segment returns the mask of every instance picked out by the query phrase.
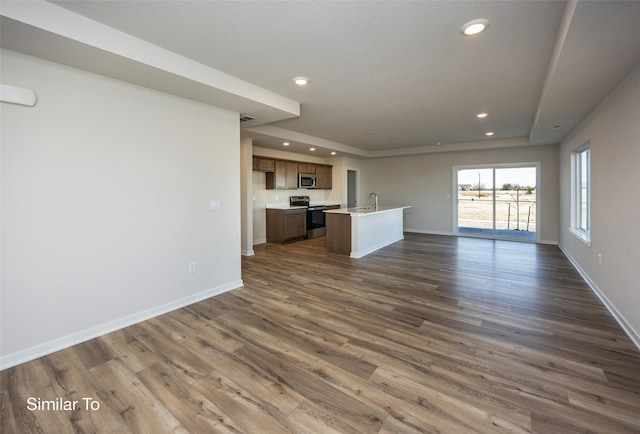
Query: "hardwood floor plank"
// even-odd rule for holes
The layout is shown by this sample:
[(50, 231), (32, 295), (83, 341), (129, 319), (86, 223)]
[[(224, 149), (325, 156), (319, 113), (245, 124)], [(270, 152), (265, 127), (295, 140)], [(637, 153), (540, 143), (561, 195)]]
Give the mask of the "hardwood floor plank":
[[(120, 417), (110, 417), (108, 423), (101, 424), (101, 429), (110, 432), (121, 432), (152, 433), (169, 432), (178, 428), (180, 423), (167, 408), (163, 406), (159, 399), (142, 383), (136, 375), (127, 368), (125, 364), (118, 360), (112, 360), (90, 369), (90, 373), (98, 380), (97, 393), (102, 408), (94, 413), (98, 414), (107, 409), (116, 413)], [(125, 424), (122, 428), (109, 425), (112, 423)]]
[(271, 403), (256, 399), (252, 396), (251, 392), (240, 387), (224, 376), (217, 374), (206, 377), (195, 383), (193, 387), (210, 401), (215, 403), (226, 415), (225, 419), (230, 419), (243, 433), (261, 433), (270, 432), (277, 433), (294, 432), (285, 416)]
[(187, 347), (213, 368), (212, 374), (219, 372), (246, 390), (250, 390), (251, 394), (264, 401), (272, 403), (284, 414), (290, 414), (300, 403), (304, 398), (281, 382), (277, 376), (273, 376), (270, 372), (262, 370), (233, 353), (219, 351), (207, 343), (202, 345), (203, 337), (197, 340), (190, 340), (183, 342)]
[(170, 409), (171, 413), (178, 419), (182, 427), (189, 432), (198, 433), (216, 432), (241, 433), (242, 429), (231, 420), (215, 403), (210, 401), (188, 382), (186, 382), (175, 368), (160, 362), (136, 374), (152, 394), (159, 398), (165, 408)]
[(132, 372), (137, 372), (150, 366), (157, 362), (157, 358), (140, 343), (131, 333), (130, 329), (126, 328), (99, 337), (112, 351), (115, 357), (125, 363)]
[(272, 371), (290, 387), (315, 405), (319, 406), (334, 417), (347, 421), (349, 426), (354, 428), (353, 432), (377, 432), (387, 415), (322, 382), (316, 380), (314, 375), (308, 371), (294, 365), (281, 363), (279, 358), (263, 350), (256, 348), (244, 347), (236, 351), (237, 354), (253, 363)]

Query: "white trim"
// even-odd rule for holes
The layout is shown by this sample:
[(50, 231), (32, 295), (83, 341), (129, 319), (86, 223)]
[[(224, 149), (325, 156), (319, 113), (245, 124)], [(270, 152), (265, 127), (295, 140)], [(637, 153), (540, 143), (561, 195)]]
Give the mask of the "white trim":
[(112, 321), (60, 338), (11, 354), (0, 357), (0, 371), (72, 346), (152, 318), (218, 295), (243, 286), (243, 280), (236, 280), (229, 283), (169, 302), (159, 306)]
[(588, 247), (591, 247), (590, 236), (590, 232), (587, 232), (581, 229), (571, 228), (569, 228), (569, 232)]
[(250, 250), (241, 250), (241, 255), (244, 256), (254, 256), (255, 254), (254, 250), (252, 249)]
[(426, 234), (435, 235), (454, 236), (459, 235), (449, 231), (426, 230), (420, 229), (404, 228), (404, 232), (407, 233), (413, 233)]
[[(486, 239), (493, 240), (493, 238), (485, 237), (475, 237), (446, 231), (426, 230), (419, 229), (405, 228), (404, 231), (406, 233), (414, 233), (432, 235), (438, 235), (460, 237), (466, 237)], [(557, 245), (560, 243), (556, 240), (524, 240), (504, 239), (500, 238), (495, 240), (502, 241), (507, 241), (526, 242), (540, 244), (553, 245)]]
[(254, 239), (253, 245), (255, 246), (258, 245), (267, 243), (267, 242), (266, 238), (262, 238), (257, 240)]
[(592, 290), (616, 320), (621, 327), (639, 350), (640, 348), (640, 333), (634, 330), (630, 324), (616, 308), (615, 306), (599, 288), (586, 272), (582, 269), (578, 263), (560, 243), (559, 248), (571, 263)]

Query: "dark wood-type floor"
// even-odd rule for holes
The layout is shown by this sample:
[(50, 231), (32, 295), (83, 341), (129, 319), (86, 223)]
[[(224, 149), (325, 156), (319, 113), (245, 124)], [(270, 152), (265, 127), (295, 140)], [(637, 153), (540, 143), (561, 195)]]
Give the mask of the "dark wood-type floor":
[[(408, 234), (404, 240), (358, 260), (324, 253), (324, 238), (283, 245), (258, 246), (254, 257), (242, 258), (245, 287), (1, 372), (1, 433), (19, 432), (278, 433), (284, 432), (319, 433), (518, 432), (555, 433), (575, 432), (640, 433), (640, 353), (556, 247), (514, 242)], [(27, 399), (97, 400), (101, 409), (66, 411), (27, 410)]]

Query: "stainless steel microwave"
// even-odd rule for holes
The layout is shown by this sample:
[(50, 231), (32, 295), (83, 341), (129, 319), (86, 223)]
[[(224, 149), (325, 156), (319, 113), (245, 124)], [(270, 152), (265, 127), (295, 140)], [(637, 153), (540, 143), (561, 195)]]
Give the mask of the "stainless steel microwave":
[(315, 174), (309, 174), (299, 173), (299, 178), (298, 187), (301, 188), (316, 188), (317, 186), (317, 179)]

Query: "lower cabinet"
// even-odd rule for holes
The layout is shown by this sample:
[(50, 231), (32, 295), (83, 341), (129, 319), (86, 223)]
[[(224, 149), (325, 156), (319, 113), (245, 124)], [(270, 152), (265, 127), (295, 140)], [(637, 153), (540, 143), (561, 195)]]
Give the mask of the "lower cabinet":
[(267, 242), (279, 243), (298, 238), (302, 238), (306, 236), (306, 228), (307, 224), (306, 220), (307, 212), (306, 208), (298, 209), (266, 209), (266, 232)]

